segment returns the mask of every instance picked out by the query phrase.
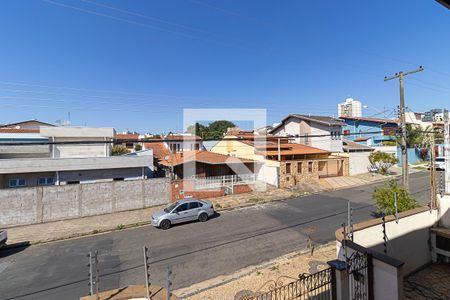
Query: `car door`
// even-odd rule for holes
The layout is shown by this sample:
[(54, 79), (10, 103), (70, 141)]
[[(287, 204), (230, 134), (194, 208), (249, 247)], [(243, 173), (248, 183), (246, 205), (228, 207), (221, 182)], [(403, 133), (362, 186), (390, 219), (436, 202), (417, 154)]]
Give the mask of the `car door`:
[(171, 220), (172, 223), (179, 223), (183, 222), (187, 220), (188, 207), (188, 203), (181, 203), (177, 208), (176, 207), (172, 213)]
[(189, 202), (188, 210), (187, 214), (187, 218), (190, 220), (196, 220), (198, 217), (198, 213), (200, 208), (199, 207), (199, 203), (196, 201), (191, 201), (193, 202)]

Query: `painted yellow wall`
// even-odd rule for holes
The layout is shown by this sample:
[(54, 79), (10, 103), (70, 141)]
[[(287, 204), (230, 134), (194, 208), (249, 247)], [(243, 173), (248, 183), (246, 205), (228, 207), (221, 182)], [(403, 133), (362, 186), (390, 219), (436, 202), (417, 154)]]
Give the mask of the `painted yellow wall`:
[[(226, 138), (217, 143), (210, 151), (213, 152), (225, 155), (233, 155), (237, 157), (242, 158), (250, 159), (258, 161), (264, 161), (266, 166), (279, 166), (279, 162), (271, 160), (267, 160), (261, 155), (255, 154), (255, 150), (253, 146), (234, 140), (226, 140)], [(231, 138), (235, 138), (234, 136), (230, 136)]]

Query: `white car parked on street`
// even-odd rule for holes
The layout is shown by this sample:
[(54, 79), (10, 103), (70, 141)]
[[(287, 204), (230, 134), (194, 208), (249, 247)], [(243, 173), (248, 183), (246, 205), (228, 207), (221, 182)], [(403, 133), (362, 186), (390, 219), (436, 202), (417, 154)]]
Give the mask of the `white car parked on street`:
[[(435, 169), (438, 170), (445, 170), (445, 157), (436, 157), (435, 162)], [(430, 170), (431, 168), (431, 162), (428, 167)]]

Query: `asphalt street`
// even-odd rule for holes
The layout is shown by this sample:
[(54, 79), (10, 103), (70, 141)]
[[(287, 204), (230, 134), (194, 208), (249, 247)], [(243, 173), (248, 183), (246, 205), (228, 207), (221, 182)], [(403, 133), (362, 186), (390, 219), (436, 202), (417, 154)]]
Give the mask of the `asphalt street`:
[[(151, 281), (157, 284), (163, 284), (166, 266), (171, 266), (174, 274), (172, 279), (175, 290), (219, 275), (231, 273), (250, 265), (256, 265), (274, 258), (306, 247), (307, 238), (302, 231), (307, 227), (312, 227), (316, 230), (312, 237), (315, 243), (323, 243), (333, 240), (335, 231), (347, 219), (347, 202), (350, 201), (354, 210), (353, 219), (357, 222), (373, 218), (372, 214), (375, 210), (372, 198), (373, 189), (381, 184), (375, 184), (281, 201), (225, 212), (205, 223), (192, 223), (176, 226), (166, 231), (147, 226), (87, 237), (33, 246), (26, 248), (5, 249), (0, 251), (0, 299), (78, 299), (89, 292), (88, 279), (87, 254), (91, 251), (99, 251), (100, 291), (124, 286), (130, 284), (143, 284), (145, 281), (143, 265), (144, 260), (142, 246), (149, 246), (151, 254)], [(411, 174), (411, 192), (414, 198), (422, 204), (429, 202), (429, 181), (428, 172)]]

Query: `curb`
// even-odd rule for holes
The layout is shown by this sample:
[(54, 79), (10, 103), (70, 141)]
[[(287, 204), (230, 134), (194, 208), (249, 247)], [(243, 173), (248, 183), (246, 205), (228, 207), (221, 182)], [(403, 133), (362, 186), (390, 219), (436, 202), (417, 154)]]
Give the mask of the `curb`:
[[(143, 221), (130, 224), (120, 224), (113, 227), (99, 230), (93, 230), (89, 232), (71, 234), (67, 236), (53, 239), (45, 240), (30, 241), (18, 242), (10, 245), (6, 244), (2, 249), (11, 249), (20, 247), (24, 247), (24, 243), (28, 246), (48, 243), (67, 240), (102, 234), (134, 228), (150, 225), (150, 221)], [(271, 200), (252, 203), (247, 203), (239, 206), (216, 209), (216, 212), (225, 212), (254, 206), (258, 205), (262, 205), (278, 201), (283, 201), (292, 199), (301, 198), (312, 195), (316, 195), (327, 192), (331, 192), (341, 190), (352, 188), (359, 186), (360, 185), (350, 186), (337, 188), (327, 189), (321, 191), (311, 192), (302, 195), (287, 197), (279, 199), (275, 199)], [(396, 179), (401, 177), (401, 175), (394, 175), (389, 177), (377, 180), (363, 184), (364, 185), (369, 185), (379, 183), (393, 178)], [(121, 228), (116, 228), (121, 225), (124, 226)]]

